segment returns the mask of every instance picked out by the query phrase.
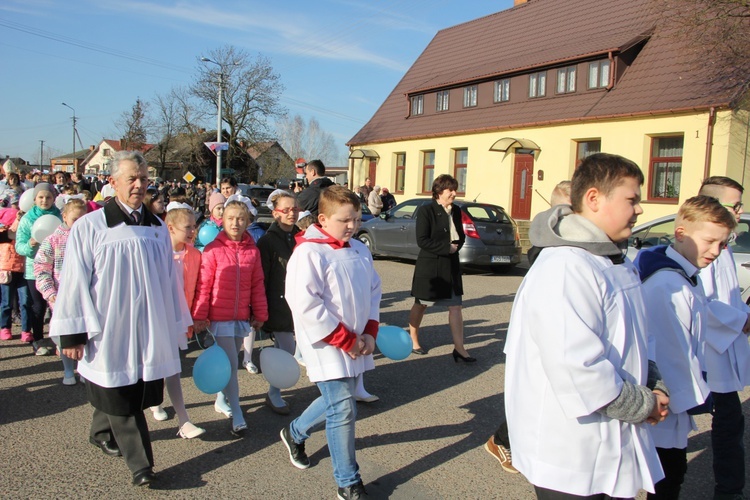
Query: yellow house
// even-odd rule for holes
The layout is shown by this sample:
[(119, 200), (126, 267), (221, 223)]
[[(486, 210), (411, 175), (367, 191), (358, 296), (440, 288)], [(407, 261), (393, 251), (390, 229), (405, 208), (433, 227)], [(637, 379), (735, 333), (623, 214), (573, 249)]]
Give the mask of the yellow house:
[(516, 220), (529, 220), (549, 207), (550, 192), (559, 181), (570, 179), (576, 166), (586, 155), (601, 151), (618, 154), (637, 162), (647, 178), (642, 191), (644, 213), (639, 223), (676, 212), (680, 202), (696, 194), (702, 180), (711, 175), (725, 175), (743, 183), (750, 172), (748, 142), (750, 113), (736, 109), (735, 97), (710, 86), (701, 69), (685, 63), (682, 39), (661, 34), (651, 0), (580, 0), (563, 2), (556, 0), (518, 0), (513, 8), (440, 31), (366, 125), (348, 142), (350, 186), (364, 185), (365, 177), (395, 193), (398, 201), (429, 195), (433, 178), (446, 172), (459, 180), (459, 196), (504, 206)]

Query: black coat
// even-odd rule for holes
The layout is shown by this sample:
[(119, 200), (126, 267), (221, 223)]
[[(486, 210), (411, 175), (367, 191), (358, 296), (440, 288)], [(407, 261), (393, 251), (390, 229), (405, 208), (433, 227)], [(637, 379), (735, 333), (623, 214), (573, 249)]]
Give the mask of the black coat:
[(297, 198), (298, 205), (302, 211), (310, 211), (317, 222), (318, 208), (318, 204), (321, 191), (326, 188), (335, 184), (335, 183), (326, 177), (321, 177), (312, 181), (309, 186), (300, 193)]
[(270, 332), (290, 332), (294, 331), (292, 315), (285, 298), (286, 267), (295, 245), (294, 235), (301, 231), (295, 225), (289, 234), (282, 230), (275, 221), (257, 243), (261, 256), (261, 261), (265, 279), (265, 287), (268, 306), (269, 317), (263, 326), (263, 330)]
[[(420, 206), (417, 212), (416, 223), (416, 238), (420, 251), (416, 262), (412, 284), (411, 295), (419, 299), (431, 301), (451, 298), (451, 289), (455, 295), (463, 295), (462, 279), (458, 252), (450, 254), (451, 235), (448, 215), (443, 207), (434, 200), (430, 203)], [(461, 219), (461, 209), (454, 204), (451, 215), (457, 232), (459, 236), (458, 245), (459, 251), (465, 240)]]

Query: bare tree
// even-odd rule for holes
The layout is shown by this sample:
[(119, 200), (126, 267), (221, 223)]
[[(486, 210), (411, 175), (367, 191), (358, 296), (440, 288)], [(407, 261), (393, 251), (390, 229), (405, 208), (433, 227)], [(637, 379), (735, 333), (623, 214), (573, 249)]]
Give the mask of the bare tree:
[(726, 93), (734, 108), (739, 107), (747, 108), (750, 83), (750, 2), (746, 0), (663, 0), (653, 4), (658, 10), (663, 28), (663, 36), (678, 37), (687, 49), (688, 66), (704, 75), (706, 85), (714, 91)]
[(226, 165), (232, 165), (233, 158), (241, 156), (240, 138), (246, 139), (248, 143), (256, 143), (268, 137), (268, 119), (283, 114), (283, 109), (279, 104), (279, 99), (283, 89), (279, 75), (275, 73), (269, 59), (260, 55), (253, 59), (244, 51), (231, 46), (225, 46), (208, 52), (208, 58), (215, 64), (200, 62), (198, 69), (198, 77), (191, 87), (191, 92), (206, 105), (216, 110), (218, 98), (218, 86), (222, 81), (222, 124), (227, 126), (227, 137), (230, 148), (228, 152)]
[(318, 121), (312, 116), (306, 124), (300, 114), (290, 118), (286, 116), (276, 121), (276, 131), (279, 142), (292, 158), (319, 159), (328, 165), (336, 165), (344, 163), (343, 157), (332, 134), (322, 129)]
[(137, 98), (137, 99), (131, 110), (123, 112), (116, 124), (121, 133), (121, 137), (124, 141), (124, 149), (140, 150), (147, 143), (149, 129), (151, 125), (148, 121), (146, 115), (148, 107), (148, 103)]

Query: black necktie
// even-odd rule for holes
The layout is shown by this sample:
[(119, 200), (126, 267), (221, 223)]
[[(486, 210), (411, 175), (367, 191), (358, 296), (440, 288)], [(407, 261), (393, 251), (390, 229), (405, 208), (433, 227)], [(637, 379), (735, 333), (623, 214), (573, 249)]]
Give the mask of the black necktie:
[(135, 225), (139, 225), (140, 221), (141, 215), (139, 211), (134, 211), (132, 212), (131, 213), (131, 219), (134, 223)]

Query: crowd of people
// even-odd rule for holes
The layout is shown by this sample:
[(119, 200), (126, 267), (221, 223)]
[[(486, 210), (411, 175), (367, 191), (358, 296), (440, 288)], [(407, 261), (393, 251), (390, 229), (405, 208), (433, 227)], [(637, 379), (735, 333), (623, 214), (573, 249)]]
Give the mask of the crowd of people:
[[(296, 357), (321, 394), (279, 434), (293, 467), (310, 468), (304, 442), (318, 429), (325, 427), (339, 499), (361, 498), (367, 495), (356, 460), (355, 427), (358, 403), (378, 400), (364, 388), (364, 373), (376, 367), (372, 358), (378, 333), (381, 284), (368, 249), (356, 238), (364, 205), (375, 215), (396, 204), (388, 190), (369, 182), (353, 191), (325, 177), (325, 166), (317, 159), (305, 165), (306, 188), (276, 189), (266, 201), (275, 221), (268, 228), (256, 223), (258, 202), (241, 195), (233, 178), (222, 179), (218, 186), (150, 185), (142, 154), (123, 150), (114, 156), (110, 178), (91, 181), (61, 173), (21, 182), (17, 173), (7, 173), (1, 198), (7, 206), (0, 210), (0, 340), (10, 341), (14, 306), (20, 312), (22, 340), (39, 356), (60, 353), (64, 386), (84, 381), (93, 412), (88, 440), (108, 456), (123, 456), (137, 487), (157, 480), (146, 415), (166, 421), (163, 398), (165, 386), (178, 421), (177, 436), (191, 440), (207, 432), (189, 419), (180, 383), (181, 355), (191, 341), (207, 330), (230, 360), (231, 376), (214, 401), (214, 410), (230, 420), (229, 433), (242, 438), (248, 428), (240, 402), (238, 357), (249, 374), (259, 373), (251, 358), (257, 332), (268, 334), (276, 347)], [(744, 485), (743, 414), (738, 394), (750, 381), (750, 308), (741, 301), (729, 241), (742, 212), (742, 185), (726, 177), (711, 177), (678, 209), (673, 244), (643, 249), (633, 264), (622, 250), (639, 214), (643, 174), (631, 160), (600, 152), (585, 159), (570, 180), (555, 187), (550, 208), (531, 222), (530, 268), (515, 297), (506, 341), (505, 404), (507, 419), (484, 446), (508, 472), (521, 472), (533, 484), (538, 498), (633, 498), (643, 488), (651, 499), (677, 499), (687, 470), (687, 441), (696, 414), (711, 413), (716, 498), (741, 498)], [(465, 239), (460, 214), (453, 206), (458, 182), (445, 173), (433, 181), (431, 202), (418, 207), (416, 234), (420, 253), (414, 270), (409, 328), (414, 355), (427, 355), (418, 338), (421, 321), (427, 306), (446, 306), (453, 345), (452, 359), (471, 366), (475, 361), (464, 345), (460, 251)], [(264, 404), (280, 416), (292, 413), (279, 388), (269, 385)], [(34, 240), (34, 222), (49, 216), (61, 219), (56, 230), (42, 241)], [(18, 204), (26, 189), (33, 190), (33, 205), (24, 214)], [(52, 310), (49, 331), (53, 346), (43, 337), (46, 308)]]

